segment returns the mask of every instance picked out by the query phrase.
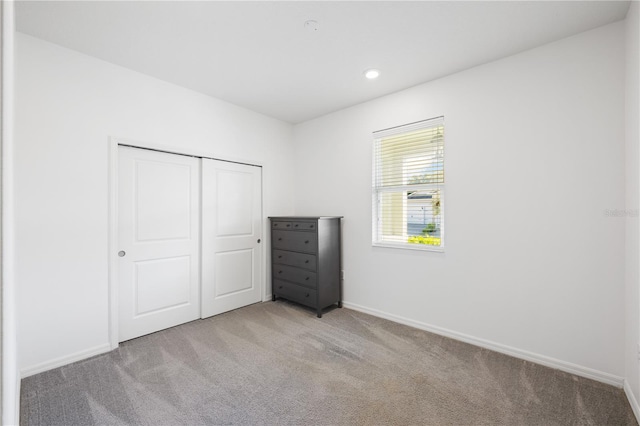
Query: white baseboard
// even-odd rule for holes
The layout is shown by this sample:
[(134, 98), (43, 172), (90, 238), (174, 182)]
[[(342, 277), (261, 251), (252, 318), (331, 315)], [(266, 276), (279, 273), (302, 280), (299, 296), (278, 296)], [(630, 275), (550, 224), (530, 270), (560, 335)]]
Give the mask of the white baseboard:
[(624, 386), (624, 378), (614, 375), (546, 356), (515, 348), (505, 345), (461, 333), (436, 326), (402, 317), (352, 303), (348, 302), (343, 302), (344, 307), (393, 321), (399, 323), (447, 337), (508, 355), (559, 370), (579, 376), (591, 379), (621, 388)]
[(23, 378), (43, 372), (79, 361), (108, 352), (112, 350), (109, 342), (101, 345), (48, 361), (32, 366), (25, 368), (20, 371), (21, 377)]
[(624, 379), (624, 391), (626, 396), (637, 420), (640, 424), (640, 406), (629, 384), (628, 380)]

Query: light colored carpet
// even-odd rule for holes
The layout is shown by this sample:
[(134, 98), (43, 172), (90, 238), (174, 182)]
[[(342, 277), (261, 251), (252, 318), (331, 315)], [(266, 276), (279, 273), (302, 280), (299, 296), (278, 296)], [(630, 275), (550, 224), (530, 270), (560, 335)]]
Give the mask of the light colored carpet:
[(200, 320), (123, 343), (116, 351), (24, 379), (22, 383), (21, 421), (22, 425), (99, 425), (122, 424), (157, 425), (416, 425), (637, 425), (623, 390), (347, 309), (335, 309), (318, 319), (313, 311), (281, 300), (254, 305), (205, 320)]

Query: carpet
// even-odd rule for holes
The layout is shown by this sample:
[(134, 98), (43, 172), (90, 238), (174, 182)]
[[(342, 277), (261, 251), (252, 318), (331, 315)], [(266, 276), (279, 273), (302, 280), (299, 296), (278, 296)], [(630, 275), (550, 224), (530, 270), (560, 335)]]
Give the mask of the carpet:
[(635, 418), (622, 390), (614, 387), (348, 309), (334, 309), (318, 319), (313, 311), (283, 300), (253, 305), (204, 320), (199, 320), (122, 343), (112, 352), (23, 379), (21, 397), (21, 425), (438, 425), (637, 425)]

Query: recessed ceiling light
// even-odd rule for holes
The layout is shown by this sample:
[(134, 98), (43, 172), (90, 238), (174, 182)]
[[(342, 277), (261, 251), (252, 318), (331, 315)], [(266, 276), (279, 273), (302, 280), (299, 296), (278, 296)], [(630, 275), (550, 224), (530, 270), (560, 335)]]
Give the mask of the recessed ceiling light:
[(375, 79), (380, 75), (380, 71), (376, 69), (369, 69), (365, 71), (364, 74), (367, 79)]

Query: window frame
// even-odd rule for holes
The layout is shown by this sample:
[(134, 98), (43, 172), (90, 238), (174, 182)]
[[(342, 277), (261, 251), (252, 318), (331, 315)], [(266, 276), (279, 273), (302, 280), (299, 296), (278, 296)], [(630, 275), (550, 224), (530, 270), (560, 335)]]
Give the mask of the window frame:
[[(378, 165), (380, 140), (420, 130), (442, 126), (444, 130), (444, 116), (432, 118), (373, 132), (372, 179), (372, 247), (395, 248), (409, 250), (436, 252), (445, 252), (445, 240), (446, 194), (445, 187), (446, 179), (443, 174), (443, 183), (404, 184), (389, 186), (379, 185), (379, 174)], [(382, 239), (380, 229), (382, 225), (382, 204), (379, 199), (382, 193), (398, 192), (403, 191), (406, 199), (407, 192), (413, 192), (423, 190), (440, 190), (440, 236), (441, 242), (439, 246), (423, 244), (417, 244), (406, 242), (395, 242)], [(442, 151), (442, 167), (444, 173), (445, 165), (445, 136), (443, 132)]]

